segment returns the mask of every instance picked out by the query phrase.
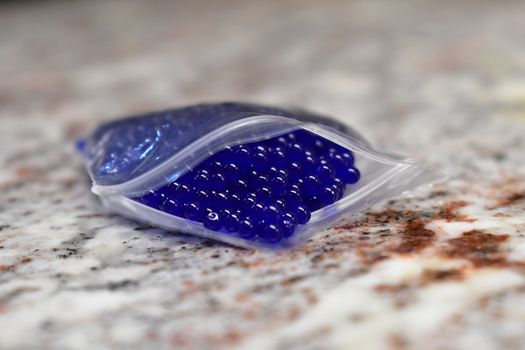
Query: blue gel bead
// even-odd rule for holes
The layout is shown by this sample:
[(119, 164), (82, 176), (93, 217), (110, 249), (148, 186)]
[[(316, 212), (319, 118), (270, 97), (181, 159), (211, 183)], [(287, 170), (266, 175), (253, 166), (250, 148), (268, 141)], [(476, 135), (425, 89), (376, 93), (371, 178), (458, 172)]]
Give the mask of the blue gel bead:
[(245, 205), (249, 208), (250, 208), (254, 205), (256, 204), (256, 198), (252, 197), (246, 197), (243, 202), (244, 202)]
[(213, 174), (210, 180), (210, 188), (211, 188), (217, 191), (221, 191), (225, 189), (226, 187), (226, 180), (223, 174), (219, 173), (214, 173), (216, 174)]
[(308, 209), (312, 212), (313, 212), (321, 208), (322, 206), (322, 205), (318, 196), (311, 196), (307, 198), (306, 202)]
[(353, 155), (351, 151), (349, 151), (341, 154), (343, 158), (344, 159), (345, 159), (347, 166), (352, 166), (354, 164), (355, 160)]
[(302, 206), (298, 206), (295, 211), (297, 218), (299, 224), (303, 224), (307, 223), (310, 219), (311, 215), (309, 210), (306, 207)]
[(332, 163), (335, 168), (339, 168), (341, 167), (345, 168), (349, 166), (349, 165), (346, 158), (344, 158), (341, 154), (334, 152), (333, 152), (328, 155), (328, 160)]
[(235, 158), (238, 164), (242, 167), (242, 166), (246, 166), (250, 163), (251, 153), (249, 149), (241, 145), (234, 148), (234, 152)]
[(229, 232), (235, 232), (239, 230), (240, 225), (240, 221), (239, 216), (235, 213), (229, 213), (231, 214), (227, 215), (224, 221), (224, 228)]
[(289, 133), (288, 132), (287, 137), (291, 142), (296, 142), (298, 138), (297, 137), (295, 133)]
[(193, 182), (192, 182), (194, 187), (200, 189), (204, 189), (204, 190), (208, 189), (210, 185), (210, 181), (207, 175), (201, 172), (200, 172), (193, 178)]
[(313, 156), (309, 155), (307, 155), (303, 161), (303, 168), (306, 173), (312, 173), (316, 170), (317, 164), (317, 162)]
[(323, 188), (319, 195), (319, 200), (320, 204), (324, 206), (329, 205), (335, 202), (337, 198), (337, 193), (332, 188), (326, 187), (327, 188)]
[(305, 156), (305, 151), (303, 147), (299, 144), (295, 143), (289, 146), (288, 151), (288, 156), (291, 161), (297, 162), (301, 162), (304, 160)]
[(224, 149), (214, 155), (214, 159), (215, 157), (218, 161), (226, 163), (232, 158), (234, 154), (233, 149), (231, 146), (226, 146)]
[(253, 156), (253, 167), (258, 171), (263, 172), (267, 170), (268, 168), (268, 159), (265, 153), (259, 152)]
[(272, 195), (272, 191), (267, 187), (260, 187), (256, 192), (257, 200), (263, 203), (266, 203), (271, 199)]
[(242, 202), (241, 198), (239, 195), (235, 194), (230, 194), (229, 197), (229, 201), (231, 205), (233, 208), (237, 208), (241, 206)]
[(196, 202), (192, 202), (190, 203), (185, 204), (184, 209), (184, 216), (188, 219), (194, 221), (200, 221), (202, 218), (203, 212), (200, 205)]
[(194, 196), (196, 201), (202, 206), (206, 205), (209, 200), (209, 194), (208, 192), (203, 190), (200, 190), (196, 192)]
[(299, 224), (298, 223), (298, 216), (291, 212), (285, 212), (282, 217), (282, 219), (285, 219), (290, 221), (295, 225)]
[(281, 198), (279, 199), (278, 199), (274, 202), (274, 206), (275, 206), (281, 210), (281, 211), (285, 211), (287, 207), (287, 204), (285, 200)]
[(302, 175), (302, 170), (303, 170), (300, 164), (296, 162), (291, 162), (293, 163), (290, 163), (288, 168), (289, 176), (292, 181), (295, 181), (299, 179)]
[(306, 193), (310, 194), (311, 195), (315, 195), (319, 193), (321, 189), (322, 184), (318, 177), (315, 175), (309, 175), (304, 179), (304, 183), (303, 187)]
[(273, 193), (276, 195), (280, 195), (286, 188), (286, 181), (281, 177), (273, 177), (272, 179), (271, 177), (269, 184)]
[(285, 199), (288, 204), (292, 206), (301, 204), (302, 202), (302, 197), (299, 191), (294, 189), (290, 189), (285, 195)]
[(251, 219), (247, 217), (241, 221), (239, 228), (239, 233), (242, 238), (249, 239), (253, 238), (256, 234), (256, 228)]
[(287, 154), (283, 149), (279, 148), (275, 148), (270, 151), (270, 158), (271, 162), (280, 166), (284, 166), (288, 161)]
[(265, 155), (266, 157), (267, 153), (267, 146), (266, 148), (263, 144), (259, 143), (260, 144), (255, 144), (253, 148), (253, 153), (261, 153)]
[(360, 178), (360, 173), (358, 169), (356, 168), (351, 167), (347, 169), (346, 170), (343, 174), (342, 178), (346, 183), (350, 184), (354, 184), (358, 182)]
[(286, 238), (292, 236), (295, 230), (296, 225), (290, 220), (288, 219), (283, 219), (281, 223), (280, 224), (282, 235)]
[(180, 184), (176, 182), (171, 182), (167, 187), (168, 192), (171, 194), (175, 195), (177, 191), (181, 185), (182, 184)]
[(211, 212), (206, 215), (206, 216), (203, 221), (204, 226), (209, 229), (214, 230), (220, 230), (222, 226), (222, 222), (221, 218), (219, 214), (215, 212)]
[(177, 189), (175, 192), (175, 196), (183, 202), (187, 202), (190, 199), (191, 195), (191, 190), (189, 186), (185, 184), (181, 184)]
[(178, 201), (175, 199), (166, 199), (162, 205), (162, 211), (167, 213), (170, 214), (178, 216), (183, 216), (183, 212), (184, 208), (182, 204)]
[(280, 136), (282, 137), (279, 137), (272, 142), (275, 146), (279, 146), (285, 148), (287, 148), (289, 143), (286, 138), (287, 137)]
[(263, 217), (265, 208), (264, 204), (260, 203), (256, 203), (250, 207), (249, 211), (251, 215), (254, 219), (259, 219)]
[(264, 210), (264, 219), (269, 222), (275, 222), (281, 217), (282, 213), (282, 211), (274, 205), (268, 205)]
[(320, 180), (324, 182), (327, 182), (331, 180), (335, 177), (335, 170), (332, 166), (328, 164), (323, 164), (325, 165), (321, 165), (317, 168), (316, 172)]
[(162, 205), (163, 199), (158, 193), (153, 190), (147, 190), (145, 194), (143, 196), (138, 198), (138, 201), (144, 204), (153, 208), (158, 208)]
[(268, 177), (265, 175), (259, 174), (255, 180), (254, 184), (255, 188), (260, 188), (264, 186), (267, 186), (268, 182)]
[(229, 206), (229, 199), (227, 195), (225, 193), (221, 192), (213, 192), (210, 199), (211, 199), (211, 203), (212, 207), (218, 209), (216, 210), (220, 210)]
[(242, 179), (238, 179), (238, 180), (231, 184), (230, 187), (231, 191), (242, 196), (245, 194), (248, 188), (248, 185), (246, 181)]
[(212, 160), (214, 161), (211, 161), (209, 166), (208, 167), (212, 173), (215, 173), (220, 172), (223, 170), (223, 166), (222, 162), (221, 162), (217, 160)]
[(283, 235), (281, 228), (277, 225), (273, 224), (267, 224), (269, 225), (265, 225), (261, 233), (261, 237), (265, 240), (270, 243), (276, 243), (280, 241), (282, 239)]
[(228, 163), (223, 167), (224, 174), (227, 180), (231, 182), (231, 181), (235, 181), (239, 178), (240, 172), (239, 166), (234, 163)]

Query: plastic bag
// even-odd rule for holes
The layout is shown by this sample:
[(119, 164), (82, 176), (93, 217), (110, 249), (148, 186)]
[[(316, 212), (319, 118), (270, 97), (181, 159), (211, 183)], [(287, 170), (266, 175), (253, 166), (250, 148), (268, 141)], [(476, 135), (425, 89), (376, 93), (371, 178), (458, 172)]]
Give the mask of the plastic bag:
[(356, 212), (388, 198), (442, 178), (440, 173), (411, 159), (374, 151), (359, 134), (337, 121), (307, 112), (241, 103), (220, 103), (199, 105), (131, 117), (103, 125), (81, 143), (80, 149), (93, 182), (92, 190), (109, 210), (169, 230), (192, 234), (247, 248), (293, 248), (330, 225), (346, 214)]

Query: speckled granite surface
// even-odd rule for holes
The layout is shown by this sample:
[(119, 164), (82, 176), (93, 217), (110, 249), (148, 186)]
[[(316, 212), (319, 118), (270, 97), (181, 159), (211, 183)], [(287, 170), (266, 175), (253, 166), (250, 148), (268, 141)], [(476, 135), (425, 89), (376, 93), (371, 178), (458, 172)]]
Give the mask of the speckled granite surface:
[[(525, 347), (525, 25), (523, 1), (385, 2), (284, 1), (248, 3), (221, 1), (202, 3), (103, 1), (78, 3), (58, 2), (1, 3), (0, 7), (0, 349), (56, 348), (63, 349), (107, 348), (248, 349), (521, 349)], [(100, 121), (135, 112), (209, 100), (213, 101), (233, 99), (304, 106), (334, 115), (358, 129), (380, 148), (413, 155), (447, 173), (450, 179), (432, 189), (422, 188), (410, 197), (393, 200), (362, 215), (350, 217), (293, 252), (282, 253), (252, 252), (154, 229), (105, 213), (89, 190), (89, 181), (72, 149), (72, 141)]]

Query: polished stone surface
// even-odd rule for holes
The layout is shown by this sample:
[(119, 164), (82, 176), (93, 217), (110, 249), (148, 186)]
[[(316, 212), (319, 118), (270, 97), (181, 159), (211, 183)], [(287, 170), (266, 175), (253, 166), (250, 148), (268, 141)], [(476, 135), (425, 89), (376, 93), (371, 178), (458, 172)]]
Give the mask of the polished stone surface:
[[(76, 2), (4, 2), (0, 7), (0, 349), (54, 348), (69, 349), (99, 348), (346, 349), (520, 349), (525, 347), (525, 214), (525, 3), (518, 1), (322, 1), (237, 2), (221, 0), (212, 2), (124, 1)], [(412, 155), (448, 174), (449, 179), (433, 188), (422, 188), (410, 196), (395, 199), (358, 216), (349, 217), (294, 251), (277, 253), (248, 251), (147, 227), (106, 213), (89, 190), (89, 181), (73, 147), (74, 139), (92, 129), (98, 123), (123, 115), (203, 101), (233, 100), (299, 105), (335, 116), (362, 132), (373, 144), (388, 151)]]

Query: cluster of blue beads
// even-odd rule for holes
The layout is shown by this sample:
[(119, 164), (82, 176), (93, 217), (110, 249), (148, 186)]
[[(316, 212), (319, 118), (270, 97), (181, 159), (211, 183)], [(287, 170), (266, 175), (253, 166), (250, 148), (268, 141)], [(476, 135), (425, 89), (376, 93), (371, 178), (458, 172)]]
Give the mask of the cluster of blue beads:
[(354, 166), (354, 158), (351, 151), (306, 130), (298, 130), (281, 136), (258, 142), (227, 147), (211, 156), (198, 166), (170, 184), (154, 190), (150, 190), (136, 200), (144, 204), (174, 215), (198, 222), (210, 229), (236, 235), (248, 240), (258, 239), (273, 244), (292, 236), (297, 226), (308, 222), (312, 212), (335, 202), (343, 197), (347, 185), (358, 183), (360, 176), (359, 170)]

